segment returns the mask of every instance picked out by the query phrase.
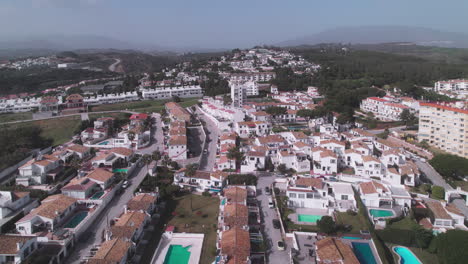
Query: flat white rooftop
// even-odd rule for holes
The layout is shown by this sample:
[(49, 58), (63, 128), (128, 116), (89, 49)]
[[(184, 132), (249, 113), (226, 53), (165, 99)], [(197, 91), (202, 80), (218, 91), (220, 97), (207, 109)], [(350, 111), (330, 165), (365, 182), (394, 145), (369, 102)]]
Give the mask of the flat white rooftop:
[(187, 249), (190, 253), (189, 259), (187, 263), (179, 263), (182, 264), (198, 264), (200, 260), (201, 252), (204, 238), (204, 234), (186, 233), (179, 233), (165, 232), (162, 237), (152, 259), (151, 264), (164, 264), (165, 259), (171, 245), (179, 245)]

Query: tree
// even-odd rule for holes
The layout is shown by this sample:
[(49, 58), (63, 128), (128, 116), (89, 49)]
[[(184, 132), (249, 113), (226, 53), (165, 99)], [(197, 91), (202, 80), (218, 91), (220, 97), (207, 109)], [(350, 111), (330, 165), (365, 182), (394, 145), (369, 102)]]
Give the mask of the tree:
[[(194, 163), (186, 165), (186, 169), (185, 173), (189, 178), (189, 184), (192, 184), (192, 178), (195, 174), (198, 168), (198, 164)], [(192, 212), (193, 210), (192, 195), (190, 195), (190, 206)]]
[(162, 156), (159, 150), (157, 150), (153, 152), (151, 156), (152, 160), (156, 161), (156, 166), (158, 163), (160, 159), (161, 161)]
[(142, 158), (143, 163), (147, 166), (146, 167), (147, 173), (149, 169), (148, 168), (149, 165), (152, 161), (152, 159), (151, 155), (147, 154), (144, 154)]
[(228, 183), (234, 185), (252, 185), (256, 186), (257, 184), (257, 180), (258, 180), (256, 176), (252, 174), (230, 174), (227, 179)]
[(229, 149), (227, 154), (227, 158), (232, 159), (234, 159), (236, 163), (236, 168), (237, 170), (240, 166), (241, 162), (245, 159), (245, 155), (244, 154), (239, 148), (240, 147), (233, 147)]
[(415, 231), (415, 241), (419, 248), (423, 249), (427, 248), (430, 244), (433, 237), (434, 236), (431, 230), (428, 230), (418, 226)]
[(404, 122), (406, 126), (415, 125), (413, 124), (417, 123), (417, 119), (415, 115), (408, 110), (410, 109), (405, 109), (401, 112), (400, 116), (400, 120)]
[(266, 110), (267, 113), (273, 116), (283, 115), (287, 113), (287, 109), (285, 107), (271, 106), (273, 107), (268, 107)]
[(175, 95), (172, 97), (172, 100), (177, 103), (181, 102), (181, 98), (179, 96)]
[(437, 235), (436, 240), (437, 255), (440, 263), (445, 264), (453, 264), (464, 263), (463, 259), (468, 260), (468, 250), (466, 250), (468, 247), (468, 231), (465, 231), (456, 229), (454, 230), (448, 230), (447, 232)]
[(434, 168), (438, 172), (445, 178), (447, 178), (455, 180), (463, 177), (468, 174), (468, 159), (461, 157), (449, 154), (439, 154), (432, 158), (429, 162)]
[(128, 133), (128, 138), (131, 142), (132, 141), (135, 139), (135, 132), (131, 131), (129, 132)]
[(316, 222), (318, 226), (320, 231), (327, 234), (331, 234), (335, 232), (336, 228), (336, 225), (332, 217), (330, 216), (322, 216), (322, 218)]

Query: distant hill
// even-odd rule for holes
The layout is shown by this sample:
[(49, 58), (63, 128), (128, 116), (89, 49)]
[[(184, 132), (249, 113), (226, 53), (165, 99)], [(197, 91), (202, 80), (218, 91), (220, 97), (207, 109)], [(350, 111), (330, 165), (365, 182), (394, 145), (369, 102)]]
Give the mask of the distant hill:
[(325, 31), (318, 33), (278, 43), (279, 46), (287, 46), (310, 45), (322, 43), (341, 43), (364, 44), (373, 44), (395, 42), (408, 42), (421, 45), (445, 47), (468, 48), (468, 34), (447, 32), (427, 28), (398, 26), (362, 26), (360, 27), (342, 27)]

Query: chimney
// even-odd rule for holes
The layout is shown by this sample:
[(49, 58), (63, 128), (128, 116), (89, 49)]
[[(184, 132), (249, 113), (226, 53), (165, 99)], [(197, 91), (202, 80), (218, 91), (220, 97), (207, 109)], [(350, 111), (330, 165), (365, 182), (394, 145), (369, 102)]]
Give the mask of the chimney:
[(128, 209), (126, 203), (124, 206), (124, 214), (126, 214)]

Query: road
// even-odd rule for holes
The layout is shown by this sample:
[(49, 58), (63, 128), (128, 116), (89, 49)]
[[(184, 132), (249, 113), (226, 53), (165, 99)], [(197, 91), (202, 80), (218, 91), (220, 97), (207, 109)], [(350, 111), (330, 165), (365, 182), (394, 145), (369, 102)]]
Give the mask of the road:
[(273, 227), (272, 220), (275, 219), (279, 219), (275, 208), (269, 208), (268, 200), (272, 195), (266, 195), (264, 190), (266, 186), (270, 187), (274, 180), (274, 176), (270, 174), (264, 174), (258, 178), (257, 190), (260, 190), (257, 198), (260, 202), (261, 213), (264, 221), (264, 239), (267, 243), (268, 249), (266, 253), (268, 262), (266, 263), (289, 263), (290, 258), (288, 252), (291, 246), (286, 242), (286, 251), (279, 251), (277, 248), (277, 241), (282, 240), (282, 235), (280, 229), (276, 229)]
[[(446, 191), (450, 190), (454, 190), (443, 178), (438, 172), (427, 163), (416, 160), (415, 162), (419, 168), (434, 185), (437, 185), (443, 187)], [(465, 202), (460, 196), (456, 197), (455, 198), (455, 195), (451, 197), (453, 198), (452, 203), (466, 216), (464, 217), (468, 217), (468, 208), (465, 203)]]
[(200, 111), (197, 106), (196, 112), (201, 120), (205, 121), (206, 143), (205, 148), (207, 152), (203, 152), (200, 160), (199, 169), (206, 171), (211, 171), (214, 167), (216, 158), (217, 148), (217, 144), (220, 133), (218, 128), (204, 113)]
[[(366, 131), (371, 133), (374, 134), (379, 134), (384, 132), (386, 130), (384, 129), (376, 129), (374, 130), (366, 130)], [(390, 133), (391, 132), (396, 131), (400, 131), (406, 127), (407, 126), (399, 126), (397, 127), (393, 127), (389, 128)]]
[(114, 72), (115, 72), (115, 69), (117, 65), (121, 63), (121, 60), (117, 58), (115, 58), (115, 62), (108, 67), (109, 71)]
[(152, 116), (155, 122), (153, 124), (151, 128), (151, 141), (150, 146), (147, 147), (139, 150), (136, 152), (143, 155), (146, 154), (152, 154), (154, 151), (159, 150), (162, 154), (164, 151), (164, 136), (162, 128), (162, 124), (161, 115), (158, 113), (153, 113)]
[(114, 110), (112, 111), (104, 111), (94, 112), (80, 113), (65, 115), (52, 116), (43, 118), (31, 119), (25, 120), (21, 120), (6, 122), (0, 123), (0, 125), (11, 124), (27, 122), (42, 120), (53, 119), (66, 117), (73, 116), (80, 116), (80, 117), (83, 121), (83, 114), (87, 114), (85, 116), (89, 114), (97, 114), (114, 113), (118, 112), (134, 114), (140, 113), (139, 112), (124, 110)]
[(102, 236), (103, 232), (108, 225), (107, 221), (119, 216), (123, 213), (123, 208), (131, 199), (135, 190), (143, 180), (147, 173), (146, 166), (141, 167), (143, 168), (136, 168), (133, 174), (129, 176), (129, 187), (123, 193), (115, 195), (111, 201), (95, 220), (93, 224), (88, 229), (85, 234), (91, 236), (84, 242), (77, 241), (71, 255), (68, 258), (66, 263), (80, 263), (84, 256), (88, 256), (91, 248), (95, 245), (98, 245), (102, 243)]

